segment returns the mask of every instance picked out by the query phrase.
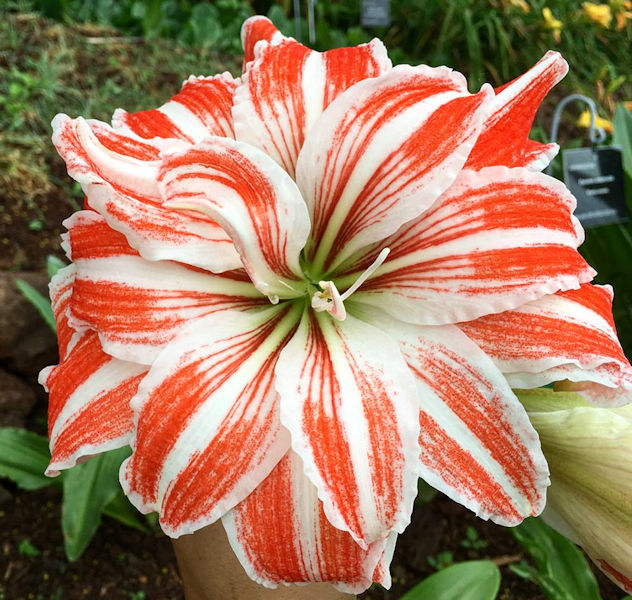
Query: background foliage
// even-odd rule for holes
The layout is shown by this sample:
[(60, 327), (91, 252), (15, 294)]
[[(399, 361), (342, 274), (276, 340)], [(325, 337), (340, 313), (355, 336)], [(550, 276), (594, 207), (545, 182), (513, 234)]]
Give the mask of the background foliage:
[[(617, 97), (632, 97), (630, 75), (626, 53), (620, 50), (632, 44), (632, 29), (623, 0), (610, 2), (610, 24), (593, 20), (579, 2), (572, 0), (557, 0), (551, 3), (551, 18), (546, 19), (542, 11), (548, 8), (546, 0), (453, 0), (449, 2), (421, 0), (391, 0), (392, 24), (384, 28), (362, 28), (360, 24), (360, 0), (322, 0), (315, 3), (315, 48), (320, 50), (364, 42), (378, 35), (389, 48), (393, 62), (447, 64), (467, 73), (474, 88), (486, 81), (499, 84), (516, 76), (531, 65), (549, 48), (559, 49), (573, 65), (567, 86), (591, 93), (612, 113)], [(296, 36), (291, 0), (217, 0), (211, 3), (192, 0), (30, 0), (19, 6), (38, 10), (49, 17), (69, 22), (88, 22), (115, 27), (128, 35), (174, 39), (183, 44), (212, 47), (223, 52), (240, 53), (239, 29), (244, 19), (252, 13), (268, 14), (286, 35)], [(304, 12), (301, 16), (300, 36), (307, 41), (307, 23)]]

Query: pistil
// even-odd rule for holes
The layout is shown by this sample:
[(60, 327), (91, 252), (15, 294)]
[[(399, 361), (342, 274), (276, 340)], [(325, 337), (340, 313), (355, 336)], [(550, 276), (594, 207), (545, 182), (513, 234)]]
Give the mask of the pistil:
[(390, 252), (390, 248), (384, 248), (375, 260), (358, 278), (344, 293), (340, 294), (333, 281), (320, 281), (319, 286), (321, 291), (316, 292), (312, 295), (311, 302), (312, 308), (317, 312), (322, 312), (327, 311), (336, 319), (341, 321), (346, 318), (346, 309), (344, 303), (382, 264)]

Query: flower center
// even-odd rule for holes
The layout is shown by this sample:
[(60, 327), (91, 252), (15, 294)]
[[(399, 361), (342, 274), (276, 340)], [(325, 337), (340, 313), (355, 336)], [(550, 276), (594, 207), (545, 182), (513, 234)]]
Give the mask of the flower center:
[(319, 286), (321, 290), (314, 293), (311, 299), (311, 306), (317, 312), (322, 312), (327, 311), (336, 319), (341, 321), (346, 318), (346, 310), (343, 302), (350, 297), (383, 263), (390, 252), (390, 248), (384, 248), (373, 262), (344, 293), (340, 294), (333, 281), (320, 281)]

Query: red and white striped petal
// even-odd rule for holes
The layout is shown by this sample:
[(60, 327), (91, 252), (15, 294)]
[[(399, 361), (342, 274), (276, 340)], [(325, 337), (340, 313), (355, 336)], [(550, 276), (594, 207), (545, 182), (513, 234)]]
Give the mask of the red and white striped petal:
[(73, 327), (81, 325), (96, 329), (106, 352), (121, 359), (150, 365), (164, 345), (172, 339), (178, 331), (192, 319), (228, 308), (248, 308), (266, 301), (251, 284), (244, 272), (229, 272), (220, 276), (168, 261), (148, 261), (140, 257), (127, 243), (123, 235), (109, 228), (102, 216), (92, 211), (79, 211), (63, 223), (69, 229), (68, 238), (71, 257), (77, 269), (71, 301), (71, 323)]
[[(490, 167), (477, 172), (465, 169), (457, 180), (427, 212), (381, 244), (390, 248), (388, 259), (362, 286), (353, 296), (354, 300), (381, 307), (394, 317), (405, 321), (431, 325), (460, 322), (511, 309), (556, 291), (575, 288), (591, 279), (595, 273), (575, 249), (583, 240), (583, 230), (574, 216), (575, 200), (563, 184), (553, 178), (521, 168)], [(372, 261), (380, 248), (376, 247), (353, 266), (356, 272), (334, 281), (340, 291), (349, 287)]]
[(303, 278), (299, 257), (309, 234), (310, 224), (307, 208), (294, 181), (269, 157), (259, 150), (242, 142), (216, 137), (183, 152), (164, 157), (159, 175), (159, 184), (165, 207), (196, 210), (208, 215), (219, 223), (231, 237), (247, 271), (256, 287), (274, 302), (281, 298), (295, 297), (304, 294), (303, 284), (298, 283)]
[(133, 415), (129, 403), (146, 371), (145, 366), (118, 360), (104, 353), (95, 331), (84, 331), (60, 364), (43, 370), (40, 376), (40, 382), (49, 392), (48, 426), (51, 452), (51, 460), (46, 472), (49, 476), (58, 475), (61, 470), (73, 467), (81, 457), (90, 456), (121, 447), (128, 444), (133, 430)]
[[(349, 534), (333, 527), (327, 519), (315, 487), (303, 473), (301, 459), (293, 452), (289, 452), (255, 491), (222, 518), (232, 548), (249, 576), (258, 583), (273, 589), (279, 584), (311, 582), (329, 582), (342, 592), (355, 594), (365, 591), (374, 580), (373, 573), (385, 547), (385, 540), (372, 543), (366, 551), (354, 542)], [(384, 565), (388, 570), (388, 564), (380, 565), (380, 573)]]
[(109, 185), (91, 184), (86, 187), (90, 208), (100, 213), (104, 217), (111, 228), (125, 235), (129, 244), (148, 260), (173, 260), (214, 272), (222, 272), (243, 267), (230, 236), (214, 221), (202, 213), (169, 209), (162, 206), (162, 201), (150, 196), (133, 196), (120, 193)]
[(266, 42), (272, 45), (276, 45), (286, 38), (267, 17), (256, 15), (247, 19), (243, 24), (241, 30), (241, 38), (244, 55), (244, 67), (255, 58), (255, 47), (259, 41)]
[[(53, 122), (53, 140), (61, 156), (66, 161), (69, 174), (79, 182), (89, 196), (89, 206), (103, 215), (111, 227), (124, 234), (131, 245), (149, 260), (175, 260), (217, 272), (239, 268), (241, 263), (230, 238), (218, 224), (207, 216), (168, 209), (162, 206), (157, 184), (160, 150), (155, 144), (156, 140), (144, 141), (123, 130), (114, 130), (101, 122), (71, 119), (65, 115), (58, 115)], [(172, 150), (187, 145), (177, 140), (168, 140)]]
[(427, 327), (410, 325), (367, 313), (375, 324), (382, 323), (399, 343), (403, 355), (417, 382), (420, 410), (420, 475), (425, 481), (473, 511), (480, 517), (507, 526), (516, 525), (528, 516), (540, 514), (545, 504), (545, 490), (549, 483), (547, 464), (541, 450), (537, 434), (533, 428), (523, 407), (494, 363), (455, 326)]
[(191, 533), (215, 521), (251, 493), (270, 472), (290, 447), (289, 433), (280, 426), (278, 396), (274, 388), (274, 369), (280, 350), (299, 322), (301, 306), (285, 304), (247, 312), (228, 311), (220, 315), (210, 315), (193, 322), (157, 357), (132, 404), (137, 424), (132, 457), (121, 467), (122, 483), (129, 498), (142, 512), (159, 511), (162, 528), (171, 538)]
[(508, 311), (460, 324), (461, 329), (480, 346), (506, 376), (513, 388), (531, 388), (566, 379), (576, 382), (586, 382), (572, 388), (596, 404), (602, 406), (613, 406), (626, 404), (632, 400), (632, 368), (625, 356), (618, 340), (612, 313), (612, 287), (584, 284), (578, 289), (550, 295)]
[(488, 85), (478, 94), (468, 95), (464, 78), (447, 68), (413, 67), (402, 65), (379, 77), (358, 83), (331, 104), (306, 139), (297, 164), (297, 183), (312, 212), (314, 271), (330, 271), (355, 252), (394, 233), (400, 226), (421, 214), (451, 185), (465, 162), (487, 113), (487, 102), (494, 94)]
[(365, 549), (372, 542), (385, 538), (393, 531), (402, 532), (409, 522), (414, 499), (417, 493), (418, 433), (418, 406), (414, 381), (394, 341), (383, 332), (353, 317), (337, 323), (327, 313), (316, 313), (307, 309), (298, 330), (282, 352), (276, 367), (276, 387), (281, 397), (281, 422), (290, 430), (293, 448), (303, 461), (306, 474), (316, 487), (328, 519), (333, 526), (348, 532)]
[(379, 584), (386, 589), (390, 589), (392, 582), (390, 571), (390, 567), (396, 546), (398, 535), (397, 533), (391, 533), (387, 539), (386, 543), (372, 576), (373, 581)]
[(627, 593), (632, 595), (632, 573), (627, 575), (618, 570), (605, 560), (597, 560), (596, 563), (606, 576)]
[(51, 307), (55, 317), (59, 356), (61, 362), (65, 359), (72, 348), (80, 338), (82, 334), (69, 324), (69, 315), (70, 303), (75, 279), (76, 269), (75, 264), (70, 264), (57, 272), (52, 278), (49, 285), (49, 289), (51, 301)]
[(58, 114), (52, 121), (53, 134), (52, 140), (58, 152), (66, 163), (68, 174), (82, 185), (107, 182), (120, 192), (128, 195), (158, 198), (157, 178), (160, 150), (150, 142), (133, 138), (125, 132), (117, 132), (104, 123), (92, 120), (88, 122), (81, 117), (73, 119), (64, 114)]
[(356, 47), (335, 49), (322, 53), (314, 51), (291, 39), (280, 39), (278, 43), (260, 44), (237, 89), (234, 98), (233, 115), (236, 137), (261, 149), (278, 162), (292, 176), (305, 137), (325, 108), (339, 95), (356, 82), (381, 75), (392, 67), (383, 44), (378, 39)]
[(174, 96), (166, 103), (157, 109), (129, 113), (121, 109), (115, 111), (112, 120), (113, 126), (145, 139), (160, 138), (175, 138), (190, 143), (196, 143), (211, 135), (234, 138), (231, 109), (233, 94), (238, 82), (226, 71), (222, 74), (210, 77), (201, 77), (191, 76), (183, 84), (180, 92)]
[(466, 168), (479, 169), (487, 166), (500, 165), (511, 167), (525, 167), (538, 171), (545, 168), (559, 150), (557, 144), (543, 144), (527, 139), (536, 113), (542, 101), (552, 87), (558, 83), (568, 72), (568, 64), (558, 52), (550, 51), (528, 71), (511, 82), (497, 89), (493, 111), (486, 122), (466, 164)]

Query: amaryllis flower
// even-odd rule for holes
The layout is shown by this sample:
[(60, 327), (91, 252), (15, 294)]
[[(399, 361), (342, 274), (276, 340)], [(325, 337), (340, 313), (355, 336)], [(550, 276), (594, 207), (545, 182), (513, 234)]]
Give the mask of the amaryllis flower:
[(374, 580), (389, 585), (388, 567), (397, 535), (409, 524), (419, 476), (486, 519), (510, 526), (544, 509), (548, 470), (537, 435), (510, 385), (533, 387), (558, 379), (586, 382), (611, 404), (625, 403), (632, 378), (611, 321), (609, 290), (589, 285), (594, 273), (576, 251), (584, 236), (572, 212), (576, 201), (561, 183), (539, 172), (558, 150), (527, 139), (538, 103), (568, 69), (560, 54), (549, 52), (531, 70), (502, 88), (469, 93), (464, 76), (445, 67), (391, 65), (381, 41), (319, 53), (281, 35), (267, 19), (257, 16), (244, 24), (245, 73), (237, 80), (227, 74), (187, 79), (180, 92), (158, 110), (114, 113), (113, 125), (59, 115), (54, 119), (54, 143), (86, 195), (85, 209), (68, 218), (65, 248), (73, 263), (54, 278), (52, 294), (60, 332), (61, 364), (42, 375), (50, 391), (51, 474), (74, 465), (79, 457), (130, 444), (134, 452), (121, 468), (121, 483), (130, 500), (143, 512), (158, 511), (163, 530), (172, 537), (191, 533), (221, 518), (237, 556), (252, 579), (271, 587), (281, 582), (328, 581), (349, 592), (363, 591)]
[(632, 404), (617, 408), (601, 408), (590, 405), (575, 394), (553, 392), (549, 390), (534, 390), (520, 395), (532, 423), (539, 434), (544, 452), (551, 470), (551, 485), (546, 509), (543, 514), (544, 519), (563, 534), (580, 545), (607, 576), (626, 591), (632, 594), (632, 465), (630, 458), (632, 451)]

